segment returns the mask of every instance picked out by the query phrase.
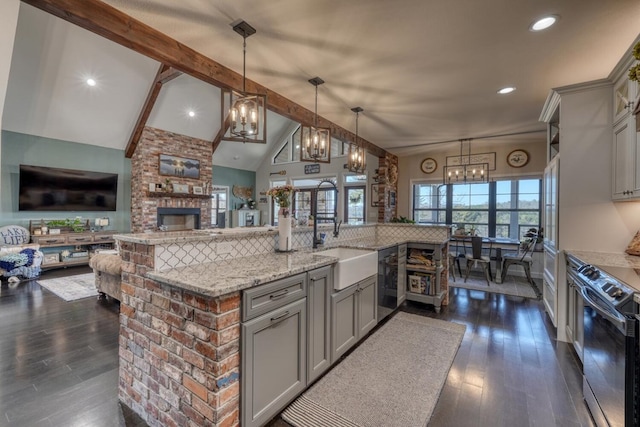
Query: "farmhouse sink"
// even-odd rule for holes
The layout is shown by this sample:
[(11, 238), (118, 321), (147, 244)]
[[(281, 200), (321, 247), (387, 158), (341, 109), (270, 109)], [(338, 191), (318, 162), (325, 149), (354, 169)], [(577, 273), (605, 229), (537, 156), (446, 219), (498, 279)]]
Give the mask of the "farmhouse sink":
[(341, 290), (377, 273), (377, 264), (378, 258), (377, 251), (347, 248), (334, 248), (318, 252), (318, 255), (324, 255), (338, 258), (339, 260), (334, 267), (334, 281), (333, 286), (335, 290)]

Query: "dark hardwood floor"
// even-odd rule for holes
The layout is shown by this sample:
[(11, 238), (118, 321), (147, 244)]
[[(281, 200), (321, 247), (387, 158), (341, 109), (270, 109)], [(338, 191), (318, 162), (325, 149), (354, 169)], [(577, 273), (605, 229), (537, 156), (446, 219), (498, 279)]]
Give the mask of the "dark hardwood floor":
[[(431, 306), (408, 302), (401, 310), (417, 314), (465, 324), (467, 330), (431, 420), (429, 427), (492, 426), (594, 426), (582, 399), (580, 371), (574, 354), (568, 345), (550, 338), (553, 328), (539, 301), (455, 288), (451, 292), (451, 304), (436, 315)], [(0, 426), (145, 426), (144, 422), (118, 403), (118, 303), (90, 298), (67, 303), (33, 281), (24, 281), (13, 288), (3, 281), (0, 290)], [(45, 272), (42, 279), (89, 272), (87, 267)], [(282, 420), (276, 419), (270, 425), (287, 426)]]
[[(67, 302), (30, 280), (11, 286), (4, 280), (0, 288), (0, 426), (131, 426), (144, 425), (137, 416), (118, 404), (118, 355), (119, 305), (116, 301), (91, 298)], [(87, 266), (44, 272), (41, 279), (92, 272)]]

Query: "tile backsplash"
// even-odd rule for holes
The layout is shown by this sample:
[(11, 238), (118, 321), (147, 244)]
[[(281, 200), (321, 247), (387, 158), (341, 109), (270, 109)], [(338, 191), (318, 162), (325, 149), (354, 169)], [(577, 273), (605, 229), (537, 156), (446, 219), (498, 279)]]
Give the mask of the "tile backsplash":
[[(278, 233), (274, 231), (230, 235), (204, 236), (200, 240), (191, 241), (177, 241), (169, 243), (155, 244), (154, 270), (159, 271), (185, 266), (273, 252), (278, 247)], [(373, 224), (361, 226), (342, 226), (338, 237), (333, 237), (333, 227), (319, 227), (318, 232), (326, 233), (325, 246), (337, 245), (342, 240), (364, 239), (371, 238), (394, 238), (410, 240), (414, 239), (418, 240), (441, 241), (447, 239), (449, 235), (449, 228), (438, 226), (438, 227), (387, 224)], [(299, 250), (312, 249), (313, 228), (293, 228), (292, 235), (294, 249)]]

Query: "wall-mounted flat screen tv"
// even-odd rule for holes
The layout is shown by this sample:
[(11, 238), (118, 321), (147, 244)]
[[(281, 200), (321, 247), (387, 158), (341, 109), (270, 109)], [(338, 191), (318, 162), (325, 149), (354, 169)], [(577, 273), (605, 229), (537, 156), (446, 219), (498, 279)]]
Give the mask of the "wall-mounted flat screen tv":
[(109, 173), (26, 165), (20, 165), (19, 180), (19, 211), (116, 211), (118, 174)]

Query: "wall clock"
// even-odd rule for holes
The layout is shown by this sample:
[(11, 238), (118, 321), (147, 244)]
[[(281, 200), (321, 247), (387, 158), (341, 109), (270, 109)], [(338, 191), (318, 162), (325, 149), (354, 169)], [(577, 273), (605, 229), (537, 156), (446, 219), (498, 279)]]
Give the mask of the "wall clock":
[(425, 158), (421, 163), (420, 167), (423, 173), (430, 174), (434, 172), (437, 168), (437, 163), (435, 159), (431, 158)]
[(517, 149), (508, 154), (507, 158), (507, 162), (509, 166), (517, 168), (523, 167), (528, 163), (529, 159), (529, 155), (527, 151), (521, 149)]

